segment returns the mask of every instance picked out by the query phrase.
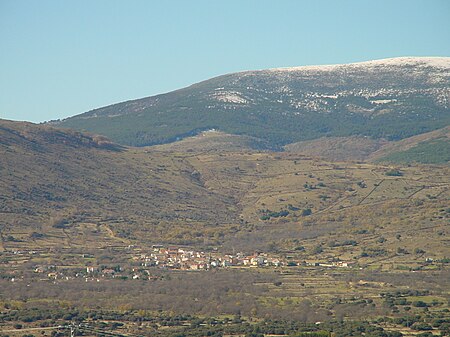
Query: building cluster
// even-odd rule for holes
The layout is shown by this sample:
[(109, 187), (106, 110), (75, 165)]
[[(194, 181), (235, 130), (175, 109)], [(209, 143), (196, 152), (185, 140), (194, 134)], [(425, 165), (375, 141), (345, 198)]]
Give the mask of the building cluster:
[(142, 262), (142, 266), (147, 267), (157, 267), (170, 269), (193, 270), (206, 270), (214, 268), (223, 268), (236, 266), (259, 267), (269, 266), (276, 267), (286, 264), (278, 258), (270, 257), (266, 254), (258, 253), (249, 256), (241, 253), (233, 254), (222, 254), (215, 252), (205, 252), (176, 247), (166, 247), (154, 245), (151, 252), (147, 254), (142, 254), (139, 258)]
[(66, 275), (61, 271), (56, 269), (58, 268), (54, 265), (39, 265), (34, 268), (34, 273), (41, 274), (45, 277), (45, 276), (49, 279), (54, 280), (59, 279), (63, 279), (68, 280), (72, 278)]
[[(347, 262), (333, 259), (326, 262), (322, 261), (298, 261), (295, 255), (285, 255), (271, 256), (267, 253), (256, 253), (249, 255), (242, 253), (225, 254), (215, 251), (209, 252), (197, 251), (192, 248), (169, 246), (155, 245), (148, 249), (138, 248), (131, 246), (124, 250), (122, 257), (129, 261), (118, 265), (95, 265), (94, 255), (85, 253), (80, 254), (81, 261), (77, 261), (77, 266), (72, 265), (66, 266), (58, 266), (51, 264), (31, 264), (31, 270), (42, 280), (60, 280), (83, 279), (97, 282), (110, 279), (156, 280), (162, 277), (154, 272), (153, 268), (158, 268), (170, 270), (202, 271), (220, 268), (239, 268), (262, 267), (270, 268), (285, 267), (296, 267), (354, 268), (357, 261)], [(14, 282), (27, 279), (19, 267), (23, 265), (25, 261), (30, 261), (36, 258), (42, 261), (40, 251), (16, 251), (0, 252), (3, 262), (0, 266), (0, 277)], [(431, 259), (427, 258), (426, 263), (434, 263)]]
[[(118, 266), (111, 268), (104, 266), (98, 267), (88, 266), (84, 268), (64, 268), (51, 265), (39, 265), (34, 268), (34, 273), (41, 274), (48, 279), (53, 280), (85, 279), (87, 281), (95, 281), (99, 282), (101, 279), (118, 278), (126, 279), (131, 278), (136, 279), (141, 278), (134, 275), (139, 270), (134, 268), (129, 270), (128, 276), (122, 267)], [(150, 280), (150, 277), (146, 278)]]
[(332, 267), (347, 268), (353, 268), (356, 264), (356, 262), (354, 261), (350, 262), (340, 261), (333, 261), (329, 262), (308, 262), (304, 265), (311, 266), (316, 266), (334, 268)]

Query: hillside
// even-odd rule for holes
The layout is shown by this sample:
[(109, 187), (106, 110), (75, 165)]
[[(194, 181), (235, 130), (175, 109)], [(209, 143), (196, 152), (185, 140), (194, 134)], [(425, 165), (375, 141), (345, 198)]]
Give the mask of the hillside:
[(352, 160), (363, 161), (369, 158), (370, 155), (389, 143), (394, 143), (383, 139), (377, 139), (361, 136), (350, 136), (346, 137), (323, 137), (313, 140), (297, 142), (284, 146), (285, 151), (302, 154), (310, 156), (317, 157), (332, 161), (347, 161)]
[(397, 140), (444, 127), (450, 124), (449, 102), (450, 72), (450, 58), (395, 58), (382, 60), (343, 65), (294, 67), (242, 72), (221, 76), (178, 90), (165, 94), (125, 102), (97, 109), (54, 123), (59, 126), (102, 134), (121, 144), (127, 145), (142, 146), (169, 142), (196, 134), (203, 130), (216, 129), (229, 134), (245, 135), (265, 140), (270, 148), (279, 148), (286, 144), (323, 137), (364, 136)]
[(237, 152), (244, 151), (265, 150), (269, 146), (268, 143), (256, 138), (243, 135), (233, 135), (214, 130), (202, 131), (197, 135), (189, 137), (173, 142), (165, 144), (152, 146), (152, 149), (156, 150), (174, 152)]
[(316, 157), (332, 161), (362, 161), (404, 164), (413, 163), (436, 164), (444, 164), (450, 162), (450, 127), (447, 127), (396, 141), (388, 141), (385, 139), (376, 139), (368, 137), (359, 136), (339, 137), (324, 137), (313, 140), (294, 143), (284, 146), (284, 151)]
[[(136, 148), (119, 147), (103, 139), (106, 147), (99, 146), (95, 136), (33, 124), (2, 121), (0, 131), (1, 166), (0, 170), (1, 214), (0, 222), (3, 248), (38, 246), (105, 247), (111, 245), (137, 244), (146, 246), (157, 243), (184, 244), (202, 247), (214, 246), (224, 250), (232, 249), (292, 250), (301, 240), (306, 249), (302, 258), (311, 258), (316, 244), (325, 245), (351, 239), (360, 244), (342, 251), (329, 246), (323, 252), (348, 258), (368, 248), (382, 248), (387, 257), (403, 244), (409, 250), (424, 249), (437, 258), (448, 253), (446, 245), (448, 215), (446, 211), (449, 189), (449, 168), (445, 166), (396, 167), (402, 174), (389, 174), (393, 167), (370, 164), (333, 163), (293, 153), (272, 153), (240, 148), (228, 151), (206, 148), (201, 151), (186, 151), (171, 144), (158, 147)], [(213, 138), (228, 139), (226, 135), (211, 133)], [(394, 239), (400, 232), (404, 240)], [(364, 263), (373, 263), (375, 255)], [(406, 259), (415, 259), (414, 255), (407, 255)], [(386, 243), (377, 243), (382, 236)]]
[(192, 221), (206, 226), (212, 218), (216, 222), (227, 223), (234, 219), (235, 206), (231, 199), (207, 190), (197, 176), (194, 168), (182, 157), (125, 148), (112, 144), (102, 137), (92, 136), (71, 131), (64, 131), (45, 126), (16, 122), (0, 121), (0, 191), (0, 232), (4, 242), (18, 246), (28, 246), (35, 241), (38, 246), (89, 245), (123, 243), (120, 237), (136, 238), (136, 231), (143, 226), (155, 227), (161, 225), (162, 236), (169, 231), (171, 223), (182, 222), (185, 227)]
[(387, 144), (371, 154), (369, 158), (373, 161), (400, 163), (413, 163), (415, 162), (431, 164), (440, 164), (450, 162), (450, 126), (444, 128), (405, 139), (400, 141)]

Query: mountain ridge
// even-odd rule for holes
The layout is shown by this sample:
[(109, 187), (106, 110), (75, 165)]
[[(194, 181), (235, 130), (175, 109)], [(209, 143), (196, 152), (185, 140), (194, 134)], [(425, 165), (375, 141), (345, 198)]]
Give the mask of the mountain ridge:
[(336, 64), (311, 65), (307, 65), (291, 67), (278, 67), (266, 69), (270, 71), (275, 70), (288, 70), (286, 71), (295, 70), (329, 70), (336, 67), (347, 66), (351, 66), (355, 67), (362, 66), (380, 66), (405, 64), (410, 65), (415, 64), (419, 64), (426, 65), (426, 64), (448, 69), (450, 66), (448, 62), (449, 57), (433, 56), (421, 57), (413, 56), (408, 56), (404, 57), (397, 57), (378, 59), (373, 59), (373, 60)]
[(233, 73), (216, 77), (167, 93), (124, 102), (97, 109), (54, 123), (59, 126), (102, 134), (123, 145), (144, 146), (172, 142), (212, 128), (229, 134), (244, 135), (265, 140), (269, 145), (269, 149), (280, 149), (286, 144), (328, 136), (366, 136), (378, 139), (398, 140), (444, 127), (450, 124), (450, 58), (398, 58), (346, 65), (281, 68)]
[(112, 103), (102, 107), (97, 107), (80, 114), (60, 119), (42, 122), (44, 123), (55, 124), (73, 118), (73, 117), (91, 113), (91, 112), (111, 107), (118, 104), (126, 103), (143, 100), (153, 97), (159, 97), (174, 92), (180, 91), (187, 88), (194, 87), (202, 83), (229, 75), (268, 71), (284, 71), (309, 70), (313, 69), (322, 70), (329, 70), (329, 68), (344, 66), (382, 65), (384, 64), (395, 63), (391, 61), (411, 60), (413, 62), (428, 61), (435, 64), (435, 66), (441, 66), (445, 68), (450, 68), (450, 62), (448, 62), (450, 57), (436, 56), (419, 57), (415, 56), (409, 56), (407, 57), (396, 57), (354, 62), (349, 63), (335, 64), (307, 65), (288, 67), (276, 67), (264, 69), (250, 69), (231, 72), (216, 76), (191, 84), (190, 85), (169, 91), (159, 93), (149, 96), (128, 99), (124, 101)]

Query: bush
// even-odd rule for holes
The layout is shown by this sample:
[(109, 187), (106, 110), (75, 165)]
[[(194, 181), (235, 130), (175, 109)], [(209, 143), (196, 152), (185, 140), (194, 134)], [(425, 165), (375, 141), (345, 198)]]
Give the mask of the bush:
[(312, 251), (313, 254), (319, 254), (323, 252), (323, 249), (321, 245), (318, 245), (314, 247)]
[(301, 215), (304, 216), (308, 216), (312, 214), (312, 210), (309, 208), (307, 209), (305, 209), (303, 210)]
[(383, 243), (387, 241), (384, 237), (381, 237), (377, 239), (378, 244), (379, 243)]
[(411, 327), (412, 329), (421, 331), (428, 330), (432, 330), (431, 324), (430, 326), (429, 324), (422, 322), (415, 322)]
[(403, 173), (401, 171), (394, 169), (392, 170), (390, 170), (385, 173), (386, 176), (403, 176)]
[(424, 302), (419, 300), (417, 301), (415, 301), (411, 304), (415, 307), (425, 307), (429, 306)]
[(429, 332), (425, 332), (423, 333), (417, 334), (416, 337), (432, 337), (434, 336), (433, 333)]
[(36, 232), (32, 232), (30, 235), (30, 238), (33, 239), (39, 239), (44, 237), (44, 234)]
[(397, 250), (397, 254), (408, 254), (408, 251), (404, 248), (398, 247)]

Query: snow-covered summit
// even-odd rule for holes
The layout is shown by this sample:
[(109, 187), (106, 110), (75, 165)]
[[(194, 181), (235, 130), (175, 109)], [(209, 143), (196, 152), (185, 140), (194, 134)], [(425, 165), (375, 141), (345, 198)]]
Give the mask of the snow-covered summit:
[(169, 93), (121, 103), (94, 110), (63, 121), (60, 126), (82, 129), (106, 135), (127, 145), (147, 145), (184, 137), (202, 130), (214, 128), (222, 131), (264, 139), (275, 147), (300, 140), (349, 135), (361, 135), (376, 138), (400, 139), (445, 126), (450, 123), (450, 57), (401, 57), (348, 64), (254, 70), (222, 75)]
[(413, 66), (426, 67), (433, 67), (448, 70), (450, 69), (450, 57), (397, 57), (395, 58), (390, 58), (345, 64), (323, 65), (289, 67), (275, 68), (268, 69), (268, 71), (273, 71), (277, 72), (282, 71), (329, 71), (347, 68), (360, 68), (383, 67)]

